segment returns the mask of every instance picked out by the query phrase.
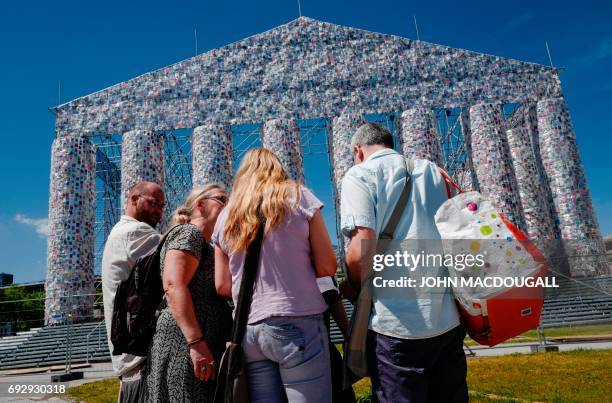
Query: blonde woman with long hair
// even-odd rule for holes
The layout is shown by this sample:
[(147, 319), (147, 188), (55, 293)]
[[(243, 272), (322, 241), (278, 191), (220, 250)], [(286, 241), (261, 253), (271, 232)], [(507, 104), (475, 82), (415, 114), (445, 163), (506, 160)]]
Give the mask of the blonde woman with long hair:
[(332, 276), (336, 273), (337, 263), (321, 212), (322, 204), (307, 188), (289, 178), (277, 156), (267, 149), (259, 148), (247, 152), (238, 170), (228, 205), (220, 215), (213, 234), (215, 245), (215, 283), (218, 294), (237, 300), (246, 249), (253, 240), (260, 225), (259, 214), (265, 217), (265, 230), (246, 333), (242, 343), (246, 359), (251, 402), (331, 402), (331, 379), (327, 333), (322, 314), (327, 308), (316, 282), (317, 277)]
[(218, 216), (227, 201), (225, 192), (221, 186), (212, 184), (192, 191), (183, 205), (174, 213), (172, 224), (177, 226), (170, 230), (161, 250), (160, 265), (167, 306), (161, 311), (149, 355), (147, 374), (148, 402), (202, 402), (213, 401), (215, 386), (216, 363), (219, 361), (231, 328), (231, 312), (227, 302), (217, 295), (214, 286), (214, 253), (210, 244), (212, 232)]

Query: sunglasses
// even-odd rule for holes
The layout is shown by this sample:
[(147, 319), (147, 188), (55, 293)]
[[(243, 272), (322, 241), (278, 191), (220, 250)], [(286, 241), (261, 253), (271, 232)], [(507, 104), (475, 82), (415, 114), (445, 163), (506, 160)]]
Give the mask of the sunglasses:
[(154, 207), (157, 207), (162, 209), (165, 208), (166, 204), (165, 202), (161, 202), (156, 199), (156, 198), (149, 196), (140, 194), (140, 195), (137, 196), (140, 197), (144, 198), (147, 202), (148, 203)]
[(208, 199), (215, 200), (225, 205), (226, 204), (228, 200), (227, 196), (223, 195), (218, 195), (216, 196), (212, 196), (206, 197), (203, 199)]

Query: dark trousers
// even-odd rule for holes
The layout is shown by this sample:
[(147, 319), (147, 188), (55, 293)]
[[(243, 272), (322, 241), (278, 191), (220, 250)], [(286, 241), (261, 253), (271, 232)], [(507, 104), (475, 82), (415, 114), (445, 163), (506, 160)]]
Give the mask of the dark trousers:
[(436, 403), (457, 403), (468, 402), (468, 395), (466, 378), (467, 366), (463, 345), (466, 329), (461, 325), (443, 334), (435, 337), (423, 339), (401, 339), (383, 335), (369, 330), (367, 339), (368, 367), (372, 383), (372, 395), (375, 402), (386, 403), (408, 402), (413, 403), (429, 402)]
[(140, 367), (133, 370), (128, 374), (120, 377), (120, 386), (118, 400), (119, 403), (142, 403), (146, 402), (146, 364), (142, 364)]

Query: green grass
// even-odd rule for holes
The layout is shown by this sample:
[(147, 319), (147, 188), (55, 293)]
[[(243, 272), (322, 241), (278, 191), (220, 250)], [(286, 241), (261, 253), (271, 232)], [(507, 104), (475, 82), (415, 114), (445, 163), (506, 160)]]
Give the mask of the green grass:
[[(568, 352), (532, 354), (519, 354), (497, 357), (468, 358), (468, 384), (470, 392), (470, 401), (479, 403), (502, 402), (597, 402), (612, 401), (612, 349), (608, 350), (579, 350)], [(116, 402), (118, 390), (118, 382), (115, 378), (94, 382), (68, 389), (72, 399), (89, 403)], [(370, 379), (364, 379), (354, 385), (355, 392), (362, 402), (367, 402), (370, 394)]]
[[(471, 402), (483, 403), (496, 402), (601, 402), (612, 401), (612, 350), (576, 350), (569, 352), (538, 354), (516, 354), (507, 356), (474, 358), (468, 359), (468, 384)], [(370, 394), (370, 383), (367, 378), (354, 385), (355, 394), (366, 402)]]
[(569, 352), (534, 354), (518, 354), (498, 357), (474, 358), (468, 360), (468, 384), (473, 393), (473, 398), (490, 394), (510, 398), (532, 401), (561, 402), (604, 402), (612, 399), (612, 350), (576, 350)]
[[(545, 337), (577, 336), (592, 335), (612, 335), (612, 324), (603, 324), (599, 325), (586, 325), (570, 327), (550, 328), (544, 329)], [(531, 330), (523, 335), (537, 338), (537, 330)]]
[(116, 403), (119, 389), (119, 382), (117, 378), (110, 378), (104, 380), (93, 382), (70, 388), (68, 392), (71, 398), (79, 402), (96, 403)]
[[(574, 336), (602, 336), (606, 335), (612, 337), (612, 324), (603, 324), (601, 325), (587, 325), (571, 327), (566, 327), (550, 328), (544, 329), (544, 333), (547, 338)], [(537, 330), (531, 330), (516, 337), (506, 341), (506, 343), (537, 342), (538, 340)], [(479, 345), (466, 335), (466, 344), (469, 346)]]

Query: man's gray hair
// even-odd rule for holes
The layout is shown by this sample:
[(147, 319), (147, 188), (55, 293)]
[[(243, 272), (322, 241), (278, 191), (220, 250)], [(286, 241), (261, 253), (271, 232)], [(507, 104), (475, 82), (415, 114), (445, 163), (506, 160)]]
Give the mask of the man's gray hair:
[(352, 147), (358, 146), (375, 145), (383, 145), (390, 148), (393, 148), (393, 138), (391, 134), (387, 129), (376, 123), (365, 123), (358, 128), (352, 137), (351, 142)]

